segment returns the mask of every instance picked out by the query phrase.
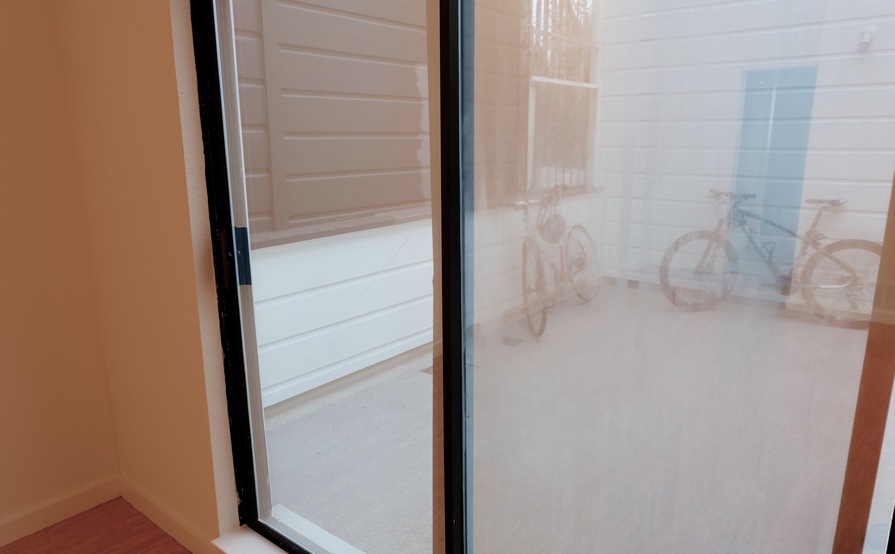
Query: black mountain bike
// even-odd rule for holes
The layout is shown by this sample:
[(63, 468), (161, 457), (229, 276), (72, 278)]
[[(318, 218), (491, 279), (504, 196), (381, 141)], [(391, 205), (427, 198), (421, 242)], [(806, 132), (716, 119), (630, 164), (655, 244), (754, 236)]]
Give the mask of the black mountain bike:
[[(805, 202), (819, 207), (808, 230), (802, 236), (777, 223), (741, 207), (741, 203), (756, 197), (752, 194), (736, 194), (711, 190), (708, 196), (716, 202), (718, 224), (714, 230), (693, 231), (678, 238), (667, 250), (662, 260), (659, 275), (662, 292), (676, 306), (691, 311), (708, 309), (725, 299), (733, 289), (739, 273), (739, 259), (727, 236), (731, 232), (742, 232), (774, 278), (773, 286), (783, 295), (800, 292), (810, 310), (819, 317), (830, 322), (861, 326), (869, 324), (882, 248), (879, 243), (857, 239), (839, 240), (823, 246), (824, 235), (816, 230), (821, 218), (830, 209), (845, 204), (845, 200), (810, 199)], [(763, 222), (799, 240), (801, 246), (789, 272), (782, 271), (773, 258), (773, 243), (763, 244), (749, 224), (749, 219)]]

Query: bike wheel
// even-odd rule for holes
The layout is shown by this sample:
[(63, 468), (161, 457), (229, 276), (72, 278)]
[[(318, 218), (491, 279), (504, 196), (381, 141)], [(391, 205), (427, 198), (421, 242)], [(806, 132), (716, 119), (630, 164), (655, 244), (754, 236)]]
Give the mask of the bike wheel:
[(856, 239), (837, 241), (816, 252), (809, 260), (803, 270), (801, 288), (804, 299), (815, 315), (829, 322), (861, 326), (869, 325), (870, 318), (876, 286), (882, 248), (880, 244), (869, 241)]
[(596, 295), (598, 287), (599, 269), (595, 243), (586, 229), (578, 224), (571, 228), (565, 242), (566, 263), (568, 277), (577, 296), (585, 302), (589, 301)]
[(726, 240), (709, 231), (695, 231), (679, 237), (667, 250), (662, 260), (660, 268), (660, 283), (663, 293), (674, 305), (689, 311), (694, 311), (708, 309), (725, 299), (730, 293), (736, 281), (738, 273), (738, 259), (732, 245)]
[(523, 299), (523, 309), (528, 329), (536, 337), (541, 336), (545, 330), (548, 304), (547, 295), (547, 286), (542, 255), (540, 250), (534, 240), (526, 239), (523, 244), (523, 272), (522, 277)]

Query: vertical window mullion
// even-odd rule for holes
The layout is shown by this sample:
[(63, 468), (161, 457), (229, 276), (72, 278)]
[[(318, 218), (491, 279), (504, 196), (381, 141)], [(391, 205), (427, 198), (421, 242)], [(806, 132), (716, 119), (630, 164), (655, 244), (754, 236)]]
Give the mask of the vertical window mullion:
[(442, 151), (441, 200), (444, 358), (443, 391), (444, 396), (446, 553), (459, 554), (471, 551), (471, 503), (470, 490), (472, 461), (471, 418), (471, 374), (468, 370), (472, 342), (467, 338), (471, 328), (472, 272), (472, 195), (473, 55), (473, 2), (469, 0), (442, 0), (440, 4), (441, 137)]

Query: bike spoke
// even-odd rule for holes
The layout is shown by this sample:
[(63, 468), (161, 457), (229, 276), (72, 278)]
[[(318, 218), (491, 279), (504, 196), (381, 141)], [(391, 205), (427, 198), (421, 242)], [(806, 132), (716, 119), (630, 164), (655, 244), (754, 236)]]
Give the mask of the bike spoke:
[(690, 310), (705, 309), (723, 300), (730, 292), (737, 276), (737, 263), (735, 255), (729, 245), (710, 232), (702, 231), (688, 234), (678, 239), (667, 251), (660, 269), (660, 283), (665, 294), (675, 305)]
[(834, 322), (865, 324), (869, 321), (872, 310), (877, 278), (881, 248), (878, 244), (860, 240), (845, 240), (833, 244), (815, 254), (806, 266), (802, 291), (807, 303), (812, 307), (817, 315), (829, 321)]

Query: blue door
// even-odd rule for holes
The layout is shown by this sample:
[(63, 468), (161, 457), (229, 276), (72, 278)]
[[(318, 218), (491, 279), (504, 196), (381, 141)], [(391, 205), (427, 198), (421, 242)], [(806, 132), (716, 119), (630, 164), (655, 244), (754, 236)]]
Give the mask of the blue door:
[[(750, 209), (792, 230), (797, 230), (817, 71), (816, 66), (772, 70), (750, 71), (745, 74), (745, 94), (737, 172), (736, 192), (755, 194), (757, 198), (746, 203)], [(797, 247), (796, 239), (766, 224), (751, 222), (763, 245), (773, 250), (773, 259), (784, 272), (790, 272)], [(741, 253), (742, 271), (746, 274), (768, 275), (757, 255), (750, 247)]]

